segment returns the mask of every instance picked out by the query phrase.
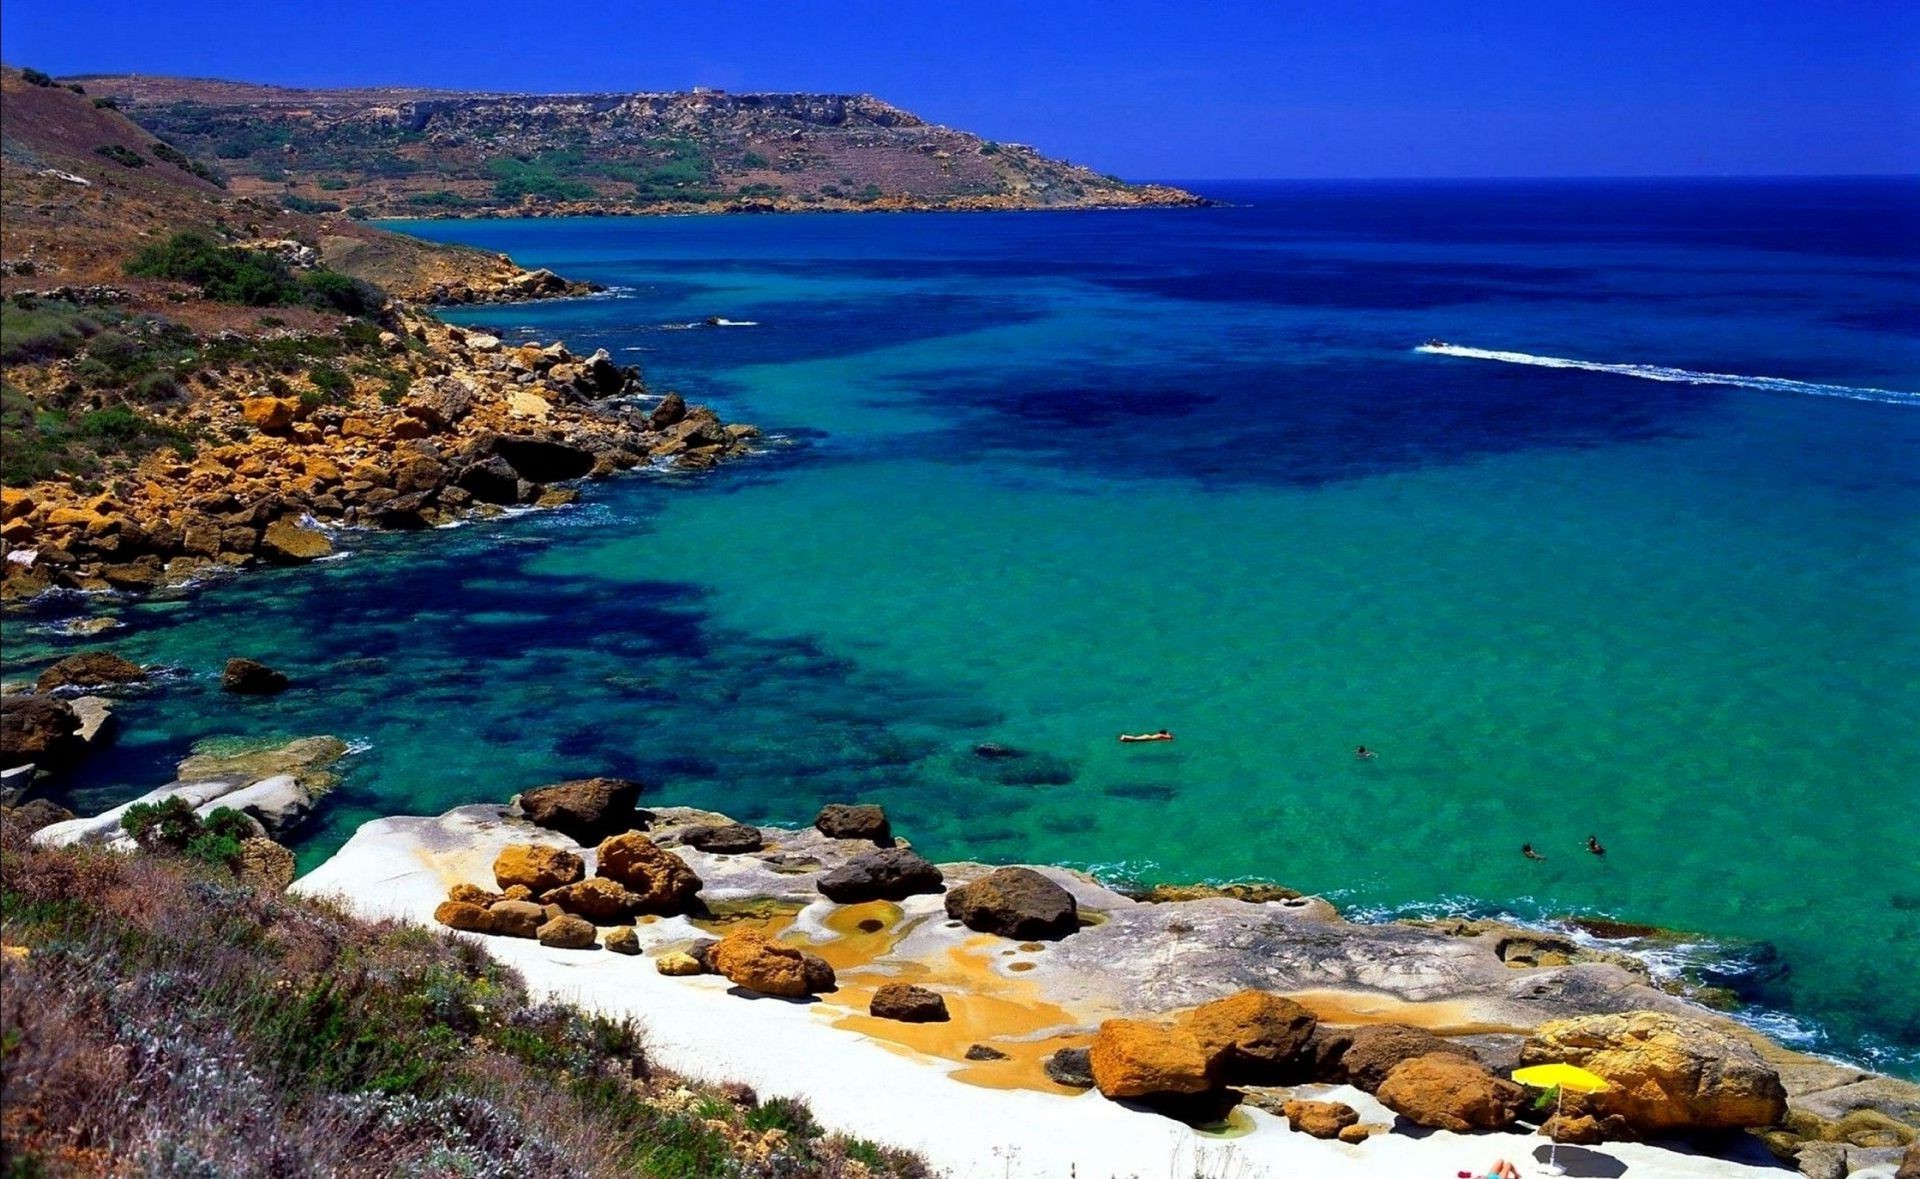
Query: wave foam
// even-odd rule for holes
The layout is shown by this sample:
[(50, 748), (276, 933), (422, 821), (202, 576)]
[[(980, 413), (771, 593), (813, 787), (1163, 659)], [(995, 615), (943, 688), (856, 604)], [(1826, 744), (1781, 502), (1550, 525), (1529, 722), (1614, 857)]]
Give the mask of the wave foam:
[(1444, 343), (1429, 343), (1413, 350), (1428, 354), (1554, 368), (1600, 372), (1671, 383), (1732, 386), (1779, 393), (1833, 397), (1890, 404), (1920, 406), (1920, 393), (1874, 388), (1823, 384), (1771, 377), (1705, 372), (1653, 365), (1605, 363), (1476, 348)]

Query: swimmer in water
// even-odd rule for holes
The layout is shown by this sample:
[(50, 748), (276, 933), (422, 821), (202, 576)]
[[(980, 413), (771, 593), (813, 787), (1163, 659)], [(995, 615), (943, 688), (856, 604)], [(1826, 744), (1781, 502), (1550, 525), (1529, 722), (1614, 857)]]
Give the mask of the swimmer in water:
[(1170, 741), (1174, 739), (1174, 735), (1168, 730), (1163, 729), (1151, 733), (1133, 734), (1120, 734), (1117, 739), (1123, 743), (1133, 743)]
[(1586, 843), (1586, 848), (1592, 855), (1604, 857), (1606, 853), (1605, 847), (1600, 844), (1595, 835), (1590, 834)]
[(1354, 752), (1356, 759), (1363, 760), (1369, 760), (1373, 759), (1378, 755), (1363, 744), (1356, 747)]
[(1530, 860), (1539, 861), (1543, 861), (1547, 858), (1535, 849), (1531, 843), (1525, 843), (1521, 850), (1523, 856)]

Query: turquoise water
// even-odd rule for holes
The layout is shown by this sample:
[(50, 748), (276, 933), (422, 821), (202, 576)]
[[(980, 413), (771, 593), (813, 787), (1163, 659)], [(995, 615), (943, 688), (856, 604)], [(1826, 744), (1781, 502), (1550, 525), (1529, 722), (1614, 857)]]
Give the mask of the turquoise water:
[[(123, 606), (117, 649), (191, 672), (126, 707), (127, 733), (72, 791), (88, 807), (123, 798), (206, 734), (334, 732), (361, 743), (340, 795), (299, 851), (311, 865), (370, 816), (438, 810), (568, 775), (623, 772), (652, 782), (655, 796), (767, 821), (803, 822), (822, 801), (871, 797), (930, 855), (1067, 862), (1144, 880), (1255, 877), (1325, 892), (1363, 911), (1596, 912), (1713, 935), (1692, 963), (1803, 1043), (1920, 1073), (1920, 883), (1911, 831), (1920, 793), (1912, 688), (1920, 679), (1920, 269), (1913, 183), (1855, 184), (1213, 187), (1239, 206), (1165, 213), (418, 223), (417, 233), (471, 242), (616, 288), (596, 299), (461, 312), (458, 319), (613, 353), (775, 436), (762, 456), (709, 476), (600, 484), (583, 507), (408, 538), (351, 534), (349, 560), (248, 577), (181, 603)], [(1432, 336), (1472, 349), (1792, 382), (1704, 383), (1417, 351)], [(214, 690), (219, 661), (244, 652), (285, 667), (302, 686), (280, 699), (234, 702)], [(6, 623), (10, 665), (72, 646), (32, 631), (63, 608)], [(1115, 733), (1166, 726), (1176, 742), (1122, 747)], [(983, 740), (1029, 751), (1010, 761), (975, 756)], [(692, 327), (713, 314), (755, 326)]]

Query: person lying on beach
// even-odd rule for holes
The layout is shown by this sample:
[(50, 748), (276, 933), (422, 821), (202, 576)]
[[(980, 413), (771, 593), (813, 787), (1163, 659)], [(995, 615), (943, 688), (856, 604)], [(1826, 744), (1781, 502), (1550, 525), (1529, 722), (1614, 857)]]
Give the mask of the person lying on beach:
[(1512, 1164), (1503, 1159), (1499, 1159), (1485, 1172), (1479, 1176), (1467, 1171), (1456, 1172), (1458, 1179), (1520, 1179), (1520, 1174)]
[(1362, 745), (1355, 747), (1355, 758), (1362, 760), (1368, 760), (1373, 759), (1377, 756), (1375, 752)]
[(1547, 859), (1544, 855), (1536, 850), (1531, 843), (1525, 843), (1521, 850), (1523, 855), (1530, 860), (1541, 861)]
[(1174, 735), (1168, 730), (1163, 729), (1151, 733), (1133, 734), (1120, 734), (1117, 739), (1123, 743), (1170, 741), (1174, 739)]
[(1586, 844), (1587, 850), (1594, 855), (1599, 856), (1605, 856), (1606, 852), (1605, 848), (1599, 842), (1596, 836), (1590, 834)]

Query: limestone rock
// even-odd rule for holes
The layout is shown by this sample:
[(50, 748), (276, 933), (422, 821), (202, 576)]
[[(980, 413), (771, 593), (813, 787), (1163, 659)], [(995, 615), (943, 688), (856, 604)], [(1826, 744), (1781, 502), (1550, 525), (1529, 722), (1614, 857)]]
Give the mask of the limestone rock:
[(52, 767), (70, 760), (85, 748), (77, 735), (82, 723), (71, 705), (63, 700), (47, 696), (12, 696), (0, 701), (0, 769), (28, 765)]
[(117, 724), (113, 711), (113, 702), (107, 698), (95, 696), (82, 696), (69, 702), (80, 723), (74, 735), (81, 742), (90, 748), (105, 741), (112, 736)]
[(498, 436), (492, 442), (492, 451), (507, 463), (519, 477), (533, 483), (540, 484), (580, 478), (590, 474), (595, 460), (590, 452), (569, 444), (534, 437)]
[(1266, 991), (1248, 989), (1205, 1004), (1188, 1013), (1183, 1022), (1216, 1062), (1216, 1070), (1227, 1080), (1273, 1068), (1291, 1061), (1306, 1047), (1318, 1022), (1315, 1015), (1297, 1003)]
[(902, 984), (890, 984), (881, 987), (876, 991), (870, 1003), (869, 1012), (873, 1017), (906, 1022), (944, 1022), (950, 1018), (944, 998), (936, 992), (917, 986)]
[(872, 900), (901, 900), (912, 895), (941, 892), (943, 879), (938, 868), (906, 848), (884, 848), (856, 856), (841, 866), (821, 876), (817, 882), (818, 891), (837, 903), (848, 904)]
[(292, 425), (298, 405), (291, 400), (270, 396), (245, 399), (242, 403), (242, 414), (245, 421), (263, 432), (282, 432)]
[(1338, 1102), (1297, 1099), (1284, 1102), (1280, 1111), (1293, 1129), (1320, 1139), (1331, 1139), (1339, 1137), (1343, 1131), (1358, 1124), (1359, 1115), (1351, 1106)]
[(292, 852), (282, 844), (266, 837), (253, 837), (242, 841), (235, 866), (236, 875), (242, 882), (277, 892), (285, 891), (295, 877), (296, 861)]
[(803, 973), (809, 992), (818, 994), (837, 990), (837, 975), (832, 965), (823, 958), (803, 951)]
[(310, 562), (332, 554), (333, 548), (326, 536), (316, 531), (302, 527), (290, 520), (282, 519), (269, 524), (259, 540), (259, 552), (271, 560), (285, 564), (298, 564)]
[(618, 926), (608, 930), (602, 937), (602, 945), (607, 950), (625, 955), (636, 956), (641, 953), (641, 949), (636, 930), (631, 926)]
[(649, 418), (650, 425), (656, 430), (663, 430), (680, 422), (686, 417), (687, 407), (684, 399), (680, 393), (669, 391), (652, 412)]
[(144, 681), (149, 675), (143, 667), (111, 652), (96, 650), (79, 653), (60, 660), (42, 673), (35, 682), (37, 692), (48, 693), (64, 687), (100, 687)]
[(36, 798), (6, 809), (5, 814), (7, 826), (23, 834), (30, 834), (55, 823), (71, 820), (75, 817), (70, 810), (46, 799)]
[(581, 857), (565, 850), (537, 844), (515, 844), (502, 849), (494, 864), (494, 873), (497, 884), (503, 889), (516, 885), (524, 885), (537, 895), (581, 880), (585, 871)]
[(1090, 1061), (1090, 1050), (1086, 1048), (1062, 1048), (1047, 1056), (1043, 1062), (1043, 1068), (1049, 1079), (1060, 1085), (1076, 1088), (1091, 1088), (1094, 1084)]
[(971, 883), (949, 890), (944, 901), (947, 915), (974, 930), (1021, 940), (1051, 940), (1064, 937), (1078, 930), (1078, 907), (1071, 893), (1037, 871), (1023, 867), (1002, 867)]
[(1420, 1126), (1462, 1132), (1503, 1129), (1513, 1124), (1527, 1104), (1526, 1092), (1520, 1085), (1496, 1076), (1478, 1060), (1446, 1052), (1402, 1060), (1388, 1073), (1375, 1094), (1383, 1105)]
[(629, 921), (644, 908), (642, 898), (615, 880), (602, 876), (595, 876), (542, 893), (539, 900), (544, 904), (557, 904), (565, 911), (585, 918), (598, 924), (614, 924)]
[(550, 920), (538, 927), (536, 936), (541, 945), (552, 948), (569, 949), (585, 949), (594, 947), (597, 943), (597, 934), (594, 926), (584, 919), (570, 914), (563, 914)]
[(883, 808), (869, 804), (830, 804), (821, 809), (813, 825), (823, 834), (831, 838), (868, 840), (882, 847), (892, 847), (893, 839), (889, 822)]
[(492, 932), (492, 921), (487, 909), (470, 903), (452, 900), (440, 903), (433, 915), (436, 922), (454, 929), (475, 932)]
[(1829, 1120), (1840, 1121), (1859, 1111), (1872, 1110), (1906, 1126), (1920, 1128), (1920, 1084), (1882, 1076), (1875, 1076), (1808, 1094), (1793, 1100), (1793, 1107)]
[(1902, 1156), (1898, 1167), (1895, 1173), (1894, 1179), (1920, 1179), (1920, 1142), (1908, 1148)]
[(1405, 1025), (1384, 1024), (1357, 1028), (1351, 1034), (1351, 1042), (1339, 1060), (1345, 1078), (1358, 1088), (1370, 1093), (1375, 1092), (1393, 1068), (1403, 1061), (1438, 1053), (1449, 1053), (1473, 1059), (1471, 1050), (1451, 1043), (1425, 1030)]
[(1619, 1116), (1634, 1132), (1653, 1135), (1689, 1131), (1769, 1126), (1786, 1114), (1786, 1095), (1778, 1074), (1749, 1043), (1705, 1021), (1649, 1011), (1587, 1016), (1542, 1024), (1523, 1048), (1523, 1064), (1564, 1061), (1587, 1069), (1611, 1082), (1610, 1089), (1589, 1096), (1585, 1102), (1597, 1114)]
[(493, 932), (505, 936), (528, 938), (535, 938), (540, 926), (546, 923), (550, 916), (542, 905), (522, 900), (503, 899), (488, 906)]
[(733, 824), (696, 826), (682, 831), (680, 837), (682, 842), (699, 850), (719, 854), (743, 854), (760, 850), (765, 842), (758, 828), (739, 823)]
[(1102, 1022), (1089, 1049), (1090, 1072), (1101, 1094), (1114, 1099), (1166, 1094), (1198, 1094), (1213, 1088), (1210, 1056), (1197, 1038), (1183, 1027), (1140, 1020), (1118, 1019)]
[(631, 831), (603, 840), (598, 849), (598, 875), (617, 881), (638, 896), (639, 912), (673, 915), (685, 912), (695, 903), (703, 881), (683, 859), (658, 847), (644, 835)]
[(223, 669), (221, 684), (223, 690), (231, 693), (256, 695), (275, 694), (284, 690), (288, 685), (288, 677), (283, 673), (251, 659), (236, 657), (228, 660)]
[(1364, 1141), (1372, 1135), (1373, 1131), (1372, 1127), (1357, 1124), (1342, 1128), (1336, 1136), (1340, 1142), (1352, 1145), (1356, 1145)]
[(691, 976), (703, 973), (702, 963), (690, 954), (682, 951), (671, 951), (656, 957), (655, 966), (657, 973), (668, 976)]
[(642, 783), (618, 778), (597, 777), (562, 782), (522, 792), (514, 801), (521, 814), (536, 824), (565, 834), (584, 845), (598, 844), (603, 839), (644, 826), (634, 804), (643, 789)]
[(805, 958), (801, 951), (773, 942), (758, 930), (744, 929), (727, 935), (709, 950), (708, 959), (711, 968), (739, 986), (765, 994), (798, 998), (810, 995)]

